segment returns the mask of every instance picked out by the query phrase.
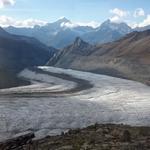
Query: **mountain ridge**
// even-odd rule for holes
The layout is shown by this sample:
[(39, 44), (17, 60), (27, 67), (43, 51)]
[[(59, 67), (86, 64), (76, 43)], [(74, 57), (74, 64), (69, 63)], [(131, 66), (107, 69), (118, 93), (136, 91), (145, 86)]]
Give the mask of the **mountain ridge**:
[[(99, 73), (106, 74), (114, 76), (118, 76), (118, 75), (124, 78), (141, 81), (142, 82), (149, 83), (150, 79), (149, 75), (150, 73), (150, 50), (149, 52), (150, 46), (149, 47), (150, 37), (150, 30), (146, 30), (148, 31), (138, 32), (134, 32), (130, 33), (117, 41), (104, 44), (93, 45), (95, 46), (90, 45), (90, 48), (87, 48), (87, 45), (82, 48), (81, 51), (86, 47), (86, 49), (87, 53), (90, 49), (90, 53), (91, 54), (87, 55), (86, 54), (82, 55), (79, 53), (72, 53), (72, 49), (71, 51), (70, 48), (77, 44), (73, 43), (70, 47), (66, 47), (63, 51), (63, 55), (62, 57), (56, 56), (60, 58), (56, 62), (55, 64), (53, 61), (53, 65), (57, 67), (70, 68), (80, 70), (89, 71)], [(47, 64), (51, 65), (51, 61)], [(73, 50), (76, 51), (77, 47)]]

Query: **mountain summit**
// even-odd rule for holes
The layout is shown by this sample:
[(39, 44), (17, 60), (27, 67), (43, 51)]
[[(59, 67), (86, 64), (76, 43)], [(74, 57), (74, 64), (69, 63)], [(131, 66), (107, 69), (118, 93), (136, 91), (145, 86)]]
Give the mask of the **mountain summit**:
[(55, 22), (56, 24), (56, 22), (59, 23), (70, 23), (72, 22), (65, 17), (63, 17), (61, 18)]
[(117, 23), (111, 22), (109, 19), (107, 20), (103, 23), (101, 25), (99, 29), (102, 30), (110, 30), (110, 29), (114, 31), (117, 31), (121, 34), (126, 34), (130, 32), (131, 32), (131, 27), (130, 27), (125, 23), (121, 22), (123, 23)]
[(49, 28), (50, 29), (51, 28), (56, 30), (59, 31), (61, 27), (61, 25), (67, 23), (71, 23), (71, 21), (64, 17), (62, 18), (61, 18), (56, 21), (52, 23), (48, 23), (47, 25)]
[(125, 35), (126, 34), (130, 33), (132, 29), (126, 24), (124, 23), (116, 23), (109, 21), (111, 20), (107, 20), (103, 23), (102, 23), (100, 27), (98, 27), (95, 31), (91, 32), (88, 33), (82, 36), (82, 38), (86, 41), (90, 43), (96, 44), (97, 43), (101, 43), (99, 44), (104, 43), (111, 42), (119, 39)]
[(79, 37), (77, 37), (74, 42), (74, 44), (73, 42), (74, 47), (79, 47), (83, 45), (87, 45), (88, 43), (84, 41)]
[[(47, 65), (51, 65), (52, 66), (57, 64), (57, 61), (59, 66), (60, 64), (60, 66), (65, 68), (66, 67), (71, 66), (71, 65), (75, 58), (76, 59), (80, 58), (80, 56), (88, 56), (92, 53), (93, 49), (94, 46), (93, 46), (88, 43), (84, 41), (79, 37), (77, 37), (74, 42), (70, 45), (66, 47), (58, 53), (53, 57), (51, 58), (47, 64)], [(62, 62), (62, 66), (61, 64)]]

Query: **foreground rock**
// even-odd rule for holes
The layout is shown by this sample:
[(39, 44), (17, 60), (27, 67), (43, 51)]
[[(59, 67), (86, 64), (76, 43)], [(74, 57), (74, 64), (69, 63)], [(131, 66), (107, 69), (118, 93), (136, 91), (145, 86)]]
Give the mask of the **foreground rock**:
[(19, 135), (18, 135), (12, 139), (7, 140), (3, 142), (0, 142), (0, 150), (22, 150), (25, 145), (30, 144), (31, 144), (32, 140), (35, 136), (34, 137), (34, 133), (24, 133)]
[[(34, 136), (33, 134), (27, 134), (27, 136), (18, 137), (18, 138), (7, 141), (2, 144), (0, 144), (0, 146), (1, 150), (54, 150), (146, 150), (150, 149), (150, 127), (134, 127), (122, 125), (115, 125), (111, 124), (103, 125), (96, 124), (83, 129), (70, 130), (66, 133), (61, 133), (63, 134), (59, 136), (47, 137), (43, 139), (39, 140), (35, 140), (31, 141), (31, 138), (35, 137)], [(3, 149), (1, 146), (4, 146)]]

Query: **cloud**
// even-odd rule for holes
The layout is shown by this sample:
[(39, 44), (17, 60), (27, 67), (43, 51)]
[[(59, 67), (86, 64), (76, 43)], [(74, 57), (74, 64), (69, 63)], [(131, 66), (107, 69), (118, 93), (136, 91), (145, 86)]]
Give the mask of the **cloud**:
[(132, 22), (128, 24), (133, 30), (135, 28), (138, 27), (138, 23), (136, 22)]
[(113, 16), (112, 15), (109, 19), (113, 22), (119, 23), (124, 21), (126, 17), (130, 15), (130, 12), (128, 11), (117, 8), (113, 8), (115, 9), (110, 10), (110, 12)]
[(141, 22), (140, 23), (134, 22), (129, 25), (133, 28), (140, 27), (144, 27), (150, 25), (150, 14), (148, 15), (147, 15), (145, 19)]
[(110, 13), (114, 14), (116, 16), (120, 17), (124, 17), (128, 15), (129, 13), (130, 12), (117, 8), (110, 10)]
[(42, 26), (46, 24), (47, 22), (40, 20), (29, 18), (30, 19), (21, 20), (17, 20), (11, 17), (5, 16), (0, 16), (0, 26), (5, 27), (9, 26), (22, 27), (34, 27), (36, 25)]
[[(136, 10), (131, 12), (129, 11), (124, 10), (117, 8), (115, 8), (109, 11), (111, 12), (109, 13), (113, 14), (109, 19), (113, 22), (118, 23), (123, 22), (127, 22), (129, 25), (130, 26), (133, 28), (138, 27), (143, 27), (149, 25), (150, 25), (150, 15), (147, 15), (146, 14), (143, 8), (139, 8), (135, 9)], [(146, 17), (142, 22), (139, 23), (137, 19), (139, 17), (144, 17), (144, 15), (145, 17), (146, 15)], [(136, 17), (136, 21), (135, 19)]]
[(78, 24), (69, 22), (65, 23), (64, 21), (62, 24), (61, 22), (61, 27), (74, 28), (78, 26)]
[(0, 0), (0, 8), (3, 8), (7, 6), (13, 6), (15, 4), (15, 0)]
[(71, 23), (73, 22), (62, 23), (61, 26), (62, 27), (74, 28), (80, 26), (87, 26), (91, 27), (96, 28), (101, 25), (100, 24), (100, 23), (93, 21), (89, 22), (81, 22)]
[(122, 21), (122, 19), (121, 18), (117, 16), (114, 16), (110, 18), (111, 23), (112, 22), (114, 22), (118, 23)]
[(145, 10), (144, 12), (143, 8), (137, 8), (134, 13), (133, 15), (135, 18), (138, 17), (145, 16)]
[[(31, 27), (31, 28), (35, 26), (36, 25), (43, 26), (47, 24), (48, 22), (41, 20), (29, 18), (29, 19), (22, 20), (18, 20), (14, 18), (7, 16), (1, 15), (0, 18), (0, 26), (5, 27), (11, 26), (18, 27)], [(65, 23), (65, 22), (60, 25), (63, 27), (72, 28), (80, 26), (89, 26), (95, 28), (101, 25), (100, 24), (100, 23), (93, 21), (89, 22), (78, 22), (74, 23), (70, 22)]]
[(144, 21), (138, 24), (138, 27), (142, 27), (150, 25), (150, 15), (147, 15), (146, 19), (144, 19)]
[(83, 26), (89, 26), (95, 28), (99, 27), (100, 25), (101, 24), (95, 21), (91, 21), (89, 22), (77, 22), (78, 25)]

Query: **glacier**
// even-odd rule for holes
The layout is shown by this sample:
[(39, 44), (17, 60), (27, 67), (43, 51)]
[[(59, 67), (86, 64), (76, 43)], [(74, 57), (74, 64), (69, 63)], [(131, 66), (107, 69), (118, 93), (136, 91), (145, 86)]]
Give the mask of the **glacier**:
[[(7, 89), (0, 89), (0, 140), (2, 140), (13, 137), (17, 134), (28, 131), (32, 131), (35, 132), (36, 138), (40, 138), (44, 137), (48, 135), (56, 135), (66, 131), (70, 129), (79, 128), (85, 127), (95, 123), (108, 123), (125, 124), (137, 126), (150, 126), (150, 87), (141, 83), (133, 81), (102, 75), (86, 72), (78, 71), (74, 70), (43, 66), (39, 66), (38, 68), (40, 72), (30, 69), (26, 69), (22, 71), (19, 75), (21, 77), (27, 79), (31, 81), (31, 85), (11, 88)], [(73, 90), (78, 87), (78, 85), (77, 80), (84, 80), (89, 82), (89, 88), (82, 89), (78, 90)], [(63, 75), (67, 75), (76, 79), (75, 81), (71, 80), (67, 80), (60, 76), (65, 76)]]

